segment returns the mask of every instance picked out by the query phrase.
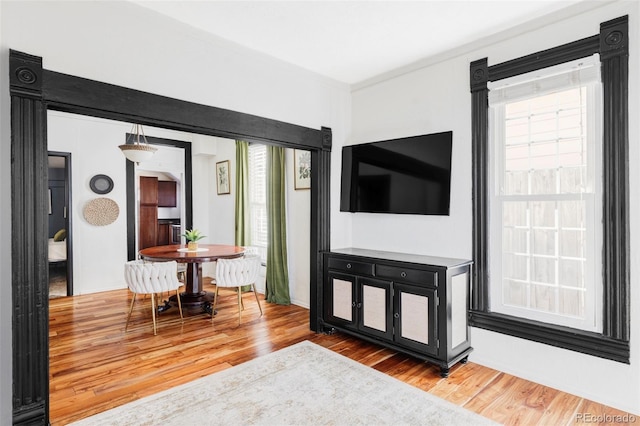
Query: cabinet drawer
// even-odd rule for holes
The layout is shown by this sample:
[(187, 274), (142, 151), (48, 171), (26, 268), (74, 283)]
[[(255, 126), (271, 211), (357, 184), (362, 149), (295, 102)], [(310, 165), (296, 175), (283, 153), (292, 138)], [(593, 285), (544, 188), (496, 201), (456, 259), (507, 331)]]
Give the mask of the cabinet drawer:
[(329, 258), (328, 267), (333, 270), (338, 270), (348, 272), (352, 274), (373, 275), (374, 267), (375, 265), (363, 262), (359, 262), (335, 258)]
[(437, 274), (436, 272), (391, 266), (381, 265), (376, 265), (376, 276), (390, 279), (396, 281), (411, 282), (433, 286), (437, 286)]

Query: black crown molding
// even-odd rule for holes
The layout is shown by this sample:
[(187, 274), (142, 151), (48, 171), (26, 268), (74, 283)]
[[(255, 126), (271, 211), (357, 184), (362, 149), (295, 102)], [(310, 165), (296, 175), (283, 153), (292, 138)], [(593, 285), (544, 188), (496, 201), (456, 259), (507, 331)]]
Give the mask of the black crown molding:
[(495, 81), (511, 77), (528, 72), (549, 67), (574, 60), (590, 56), (597, 52), (599, 43), (599, 36), (597, 35), (579, 40), (525, 56), (498, 64), (489, 67), (489, 81)]

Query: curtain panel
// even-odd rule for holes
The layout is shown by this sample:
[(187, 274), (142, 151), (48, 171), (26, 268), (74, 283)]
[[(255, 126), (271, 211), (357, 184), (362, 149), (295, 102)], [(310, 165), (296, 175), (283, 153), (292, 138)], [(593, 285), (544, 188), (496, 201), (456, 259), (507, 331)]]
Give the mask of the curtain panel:
[(273, 303), (286, 305), (290, 304), (286, 235), (285, 168), (285, 152), (282, 147), (267, 146), (267, 222), (268, 236), (266, 286), (266, 301)]
[(250, 244), (250, 226), (249, 203), (249, 191), (248, 184), (249, 180), (248, 149), (248, 142), (236, 140), (236, 174), (235, 178), (236, 182), (235, 209), (235, 246), (245, 246)]

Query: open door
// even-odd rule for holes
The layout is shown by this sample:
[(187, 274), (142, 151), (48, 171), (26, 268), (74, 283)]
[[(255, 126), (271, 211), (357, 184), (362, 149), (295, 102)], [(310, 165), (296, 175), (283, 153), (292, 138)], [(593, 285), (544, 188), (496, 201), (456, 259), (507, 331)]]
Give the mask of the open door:
[(71, 246), (72, 236), (70, 201), (71, 201), (71, 153), (48, 151), (48, 207), (49, 211), (48, 234), (49, 289), (49, 298), (61, 297), (73, 295), (73, 263)]

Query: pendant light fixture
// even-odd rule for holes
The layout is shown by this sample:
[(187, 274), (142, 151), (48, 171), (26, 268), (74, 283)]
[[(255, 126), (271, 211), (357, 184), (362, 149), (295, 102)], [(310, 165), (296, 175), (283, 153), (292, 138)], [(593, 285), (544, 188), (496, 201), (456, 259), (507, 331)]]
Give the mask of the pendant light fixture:
[(141, 125), (137, 124), (133, 124), (132, 130), (130, 136), (133, 136), (133, 143), (130, 143), (129, 137), (127, 139), (127, 143), (123, 145), (118, 145), (127, 159), (138, 164), (140, 162), (149, 160), (157, 150), (156, 148), (148, 144), (148, 143)]

